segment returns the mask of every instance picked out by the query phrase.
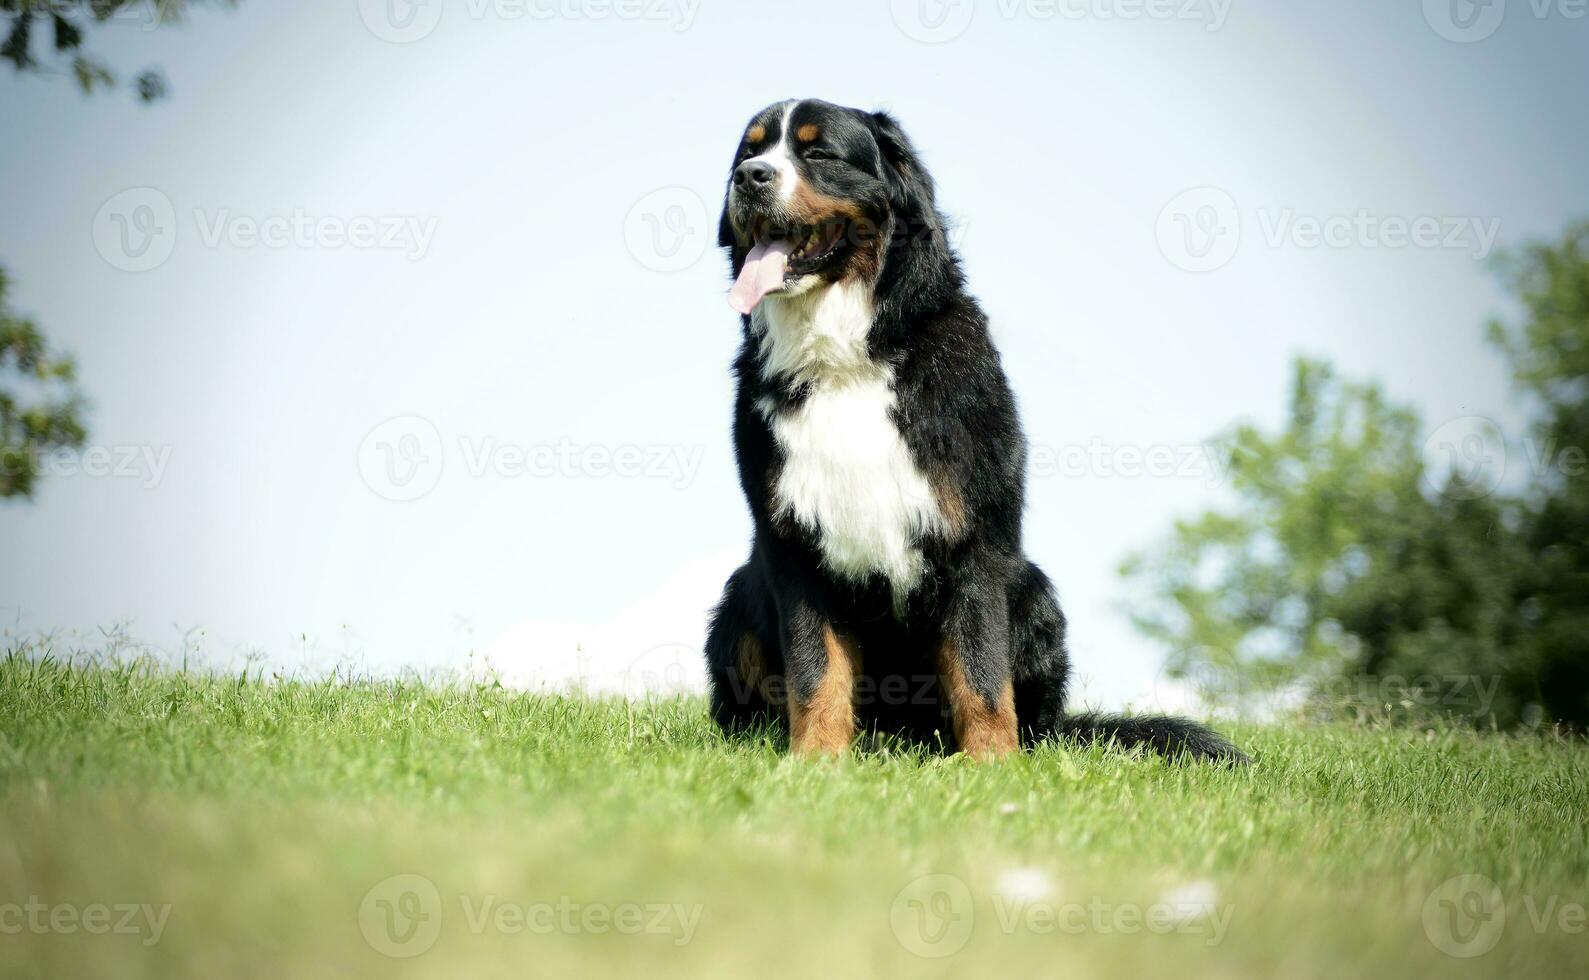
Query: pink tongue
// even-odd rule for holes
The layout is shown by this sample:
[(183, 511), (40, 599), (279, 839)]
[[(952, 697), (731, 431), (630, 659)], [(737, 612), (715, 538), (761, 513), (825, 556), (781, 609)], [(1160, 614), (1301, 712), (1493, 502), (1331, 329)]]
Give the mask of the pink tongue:
[(792, 251), (793, 243), (786, 240), (778, 240), (765, 243), (758, 243), (748, 253), (739, 275), (729, 293), (729, 305), (742, 314), (750, 314), (766, 295), (783, 287), (788, 254)]

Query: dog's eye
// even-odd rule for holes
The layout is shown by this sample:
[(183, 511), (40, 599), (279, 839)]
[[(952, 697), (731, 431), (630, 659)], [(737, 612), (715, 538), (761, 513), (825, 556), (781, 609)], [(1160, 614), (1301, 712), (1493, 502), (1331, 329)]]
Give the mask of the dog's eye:
[(832, 152), (818, 148), (813, 148), (807, 151), (806, 156), (807, 160), (836, 160), (837, 158)]

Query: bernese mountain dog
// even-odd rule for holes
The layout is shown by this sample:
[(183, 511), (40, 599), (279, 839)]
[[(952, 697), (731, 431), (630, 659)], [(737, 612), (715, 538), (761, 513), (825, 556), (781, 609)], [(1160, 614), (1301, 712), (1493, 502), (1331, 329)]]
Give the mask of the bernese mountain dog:
[(735, 276), (728, 301), (742, 315), (733, 431), (740, 481), (755, 523), (750, 558), (729, 579), (711, 621), (706, 647), (714, 720), (730, 734), (770, 724), (784, 730), (795, 754), (839, 754), (862, 732), (887, 733), (980, 757), (997, 757), (1045, 738), (1104, 739), (1174, 755), (1238, 762), (1246, 758), (1224, 739), (1195, 722), (1160, 716), (1109, 717), (1066, 713), (1066, 623), (1047, 576), (1023, 554), (1022, 535), (1026, 450), (1016, 405), (981, 308), (969, 294), (927, 171), (895, 118), (814, 100), (794, 100), (768, 106), (749, 121), (736, 151), (718, 232)]

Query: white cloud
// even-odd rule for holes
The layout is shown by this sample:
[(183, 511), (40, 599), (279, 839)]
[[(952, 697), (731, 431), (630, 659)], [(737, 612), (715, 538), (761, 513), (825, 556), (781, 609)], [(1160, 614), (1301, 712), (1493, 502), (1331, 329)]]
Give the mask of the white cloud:
[(706, 682), (703, 649), (707, 620), (729, 574), (744, 560), (741, 552), (721, 552), (688, 561), (649, 593), (602, 623), (531, 619), (513, 625), (483, 647), (484, 662), (473, 669), (476, 676), (496, 676), (507, 686), (526, 689), (575, 690), (600, 694), (643, 695), (705, 692)]

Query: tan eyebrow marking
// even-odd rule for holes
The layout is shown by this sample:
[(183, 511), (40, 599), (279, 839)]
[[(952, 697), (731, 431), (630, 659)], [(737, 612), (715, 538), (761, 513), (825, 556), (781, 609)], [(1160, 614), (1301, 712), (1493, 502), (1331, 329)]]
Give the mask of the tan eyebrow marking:
[(749, 142), (758, 143), (765, 139), (766, 135), (766, 129), (764, 125), (757, 124), (750, 127), (746, 134), (746, 138)]
[(820, 133), (820, 127), (815, 124), (808, 123), (798, 128), (796, 132), (797, 139), (802, 142), (811, 142), (815, 140)]

